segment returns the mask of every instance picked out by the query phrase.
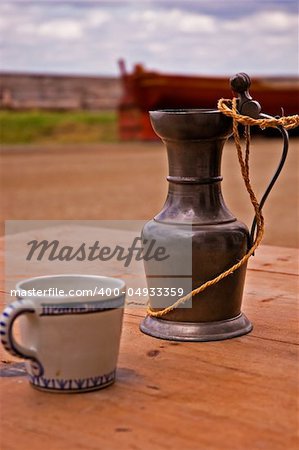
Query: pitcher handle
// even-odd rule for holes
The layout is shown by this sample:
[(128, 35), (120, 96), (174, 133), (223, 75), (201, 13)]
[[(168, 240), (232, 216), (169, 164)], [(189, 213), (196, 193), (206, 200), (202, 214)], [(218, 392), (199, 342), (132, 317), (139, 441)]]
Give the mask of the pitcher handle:
[[(258, 101), (254, 100), (251, 96), (249, 90), (251, 83), (251, 79), (247, 74), (242, 72), (237, 74), (230, 79), (230, 84), (233, 94), (238, 97), (238, 113), (257, 119), (273, 118), (272, 116), (262, 113), (261, 112), (261, 106)], [(277, 128), (282, 136), (283, 142), (282, 155), (278, 166), (267, 188), (260, 201), (260, 209), (261, 211), (275, 183), (278, 178), (283, 167), (288, 153), (289, 141), (288, 131), (282, 126), (278, 125)], [(251, 248), (254, 241), (257, 222), (257, 219), (255, 215), (252, 224), (249, 239), (249, 248)], [(249, 127), (247, 126), (246, 132), (249, 133)]]
[[(276, 127), (279, 131), (281, 135), (283, 140), (283, 144), (281, 157), (277, 168), (273, 176), (262, 197), (260, 203), (260, 209), (261, 211), (270, 193), (280, 174), (285, 163), (288, 152), (289, 144), (289, 136), (287, 130), (281, 126)], [(255, 238), (255, 234), (257, 222), (257, 219), (255, 215), (252, 224), (250, 234), (250, 246), (252, 246)], [(262, 118), (271, 118), (271, 116), (261, 113), (260, 116)]]

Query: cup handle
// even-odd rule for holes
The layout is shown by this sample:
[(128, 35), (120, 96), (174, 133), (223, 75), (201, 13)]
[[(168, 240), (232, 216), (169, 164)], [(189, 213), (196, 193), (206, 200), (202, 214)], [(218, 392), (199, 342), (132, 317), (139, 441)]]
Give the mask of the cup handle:
[(16, 341), (13, 335), (13, 326), (14, 322), (20, 315), (36, 313), (34, 305), (30, 300), (20, 299), (9, 304), (4, 310), (0, 318), (0, 330), (1, 342), (6, 351), (12, 355), (23, 359), (27, 359), (31, 360), (31, 370), (34, 375), (39, 376), (43, 375), (43, 368), (37, 357), (37, 353), (35, 349), (31, 348), (26, 348), (21, 344)]

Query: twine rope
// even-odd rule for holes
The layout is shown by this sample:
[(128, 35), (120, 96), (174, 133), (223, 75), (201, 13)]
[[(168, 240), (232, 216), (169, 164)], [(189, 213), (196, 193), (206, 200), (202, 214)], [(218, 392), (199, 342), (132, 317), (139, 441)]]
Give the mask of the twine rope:
[[(283, 126), (286, 130), (291, 129), (299, 126), (299, 115), (285, 116), (278, 118), (269, 118), (255, 119), (251, 117), (244, 115), (239, 114), (236, 109), (236, 97), (232, 100), (222, 98), (218, 102), (217, 106), (220, 111), (227, 116), (231, 117), (235, 121), (243, 125), (258, 126), (262, 129), (272, 127)], [(227, 105), (231, 103), (232, 105), (232, 109)]]
[[(239, 262), (212, 279), (207, 281), (186, 295), (180, 298), (171, 305), (161, 310), (155, 311), (148, 304), (147, 315), (154, 317), (161, 317), (172, 311), (209, 287), (214, 285), (234, 272), (247, 262), (250, 257), (252, 256), (262, 240), (264, 233), (264, 220), (259, 203), (251, 186), (249, 168), (250, 144), (250, 126), (256, 125), (263, 129), (270, 127), (282, 126), (287, 129), (294, 128), (299, 125), (299, 115), (281, 117), (277, 119), (276, 118), (254, 119), (248, 116), (241, 115), (237, 111), (237, 99), (228, 100), (223, 98), (218, 101), (217, 107), (220, 111), (233, 119), (233, 134), (242, 176), (253, 207), (255, 212), (257, 227), (257, 232), (252, 246)], [(243, 152), (238, 127), (239, 123), (245, 126), (245, 130), (244, 134), (245, 140), (245, 155)], [(227, 105), (231, 104), (231, 108)]]

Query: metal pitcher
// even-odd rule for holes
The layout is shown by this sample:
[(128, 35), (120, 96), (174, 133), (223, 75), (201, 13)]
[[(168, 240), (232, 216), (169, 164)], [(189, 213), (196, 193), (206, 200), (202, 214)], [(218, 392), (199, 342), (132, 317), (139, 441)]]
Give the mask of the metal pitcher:
[[(167, 178), (169, 185), (167, 199), (161, 211), (144, 226), (142, 238), (146, 242), (156, 241), (161, 245), (171, 245), (179, 248), (177, 258), (181, 261), (189, 256), (184, 254), (185, 243), (191, 242), (192, 290), (233, 265), (245, 255), (254, 237), (256, 222), (255, 219), (250, 232), (245, 224), (239, 221), (227, 207), (221, 193), (221, 160), (224, 144), (232, 133), (232, 120), (215, 109), (151, 110), (150, 118), (154, 130), (166, 145), (169, 167), (169, 174)], [(174, 309), (165, 315), (159, 318), (148, 315), (140, 325), (141, 331), (154, 337), (171, 340), (190, 341), (207, 341), (227, 339), (249, 333), (252, 329), (252, 324), (241, 310), (243, 291), (246, 272), (246, 263), (232, 274), (199, 294), (193, 297), (191, 306)], [(256, 118), (269, 116), (262, 114), (260, 104), (253, 100), (249, 94), (250, 78), (245, 74), (238, 74), (230, 80), (233, 92), (238, 95), (238, 113)], [(145, 261), (145, 270), (149, 288), (160, 286), (164, 279), (177, 281), (179, 276), (171, 265), (167, 268), (168, 272), (162, 276), (157, 262)], [(287, 154), (288, 144), (288, 134), (284, 128), (278, 127), (284, 139), (283, 151), (280, 163), (260, 203), (262, 207), (282, 168)], [(150, 300), (150, 306), (155, 311), (162, 309), (160, 299), (153, 296)], [(164, 297), (163, 308), (174, 301), (173, 297)]]

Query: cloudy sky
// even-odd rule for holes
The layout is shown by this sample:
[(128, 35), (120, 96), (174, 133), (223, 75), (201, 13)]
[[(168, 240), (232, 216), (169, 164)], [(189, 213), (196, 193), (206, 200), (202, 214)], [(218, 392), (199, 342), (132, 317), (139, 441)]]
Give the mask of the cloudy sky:
[(83, 0), (0, 0), (1, 70), (100, 75), (118, 75), (117, 59), (124, 58), (129, 69), (137, 62), (144, 63), (147, 68), (165, 72), (195, 74), (230, 74), (241, 70), (253, 74), (298, 74), (298, 0), (292, 0), (155, 0), (115, 1)]

